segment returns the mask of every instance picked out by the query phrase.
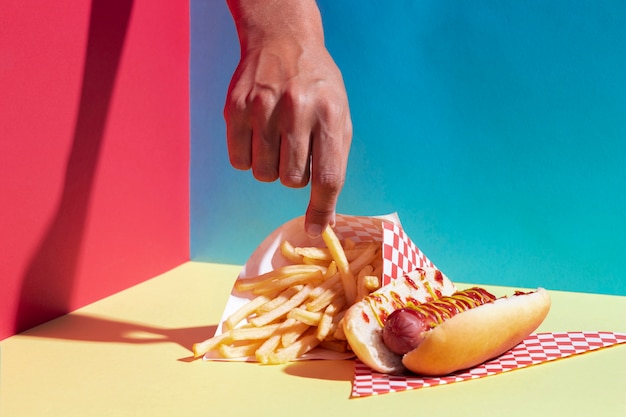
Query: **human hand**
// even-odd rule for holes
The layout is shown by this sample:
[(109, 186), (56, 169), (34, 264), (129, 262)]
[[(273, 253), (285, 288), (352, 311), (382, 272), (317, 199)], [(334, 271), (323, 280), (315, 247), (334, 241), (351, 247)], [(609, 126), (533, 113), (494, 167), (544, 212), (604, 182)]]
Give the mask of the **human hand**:
[[(261, 20), (259, 14), (254, 14), (254, 25), (246, 18), (245, 11), (231, 6), (242, 45), (240, 62), (230, 83), (224, 111), (227, 129), (227, 139), (230, 161), (234, 168), (245, 170), (251, 169), (254, 177), (260, 181), (274, 181), (278, 179), (287, 187), (303, 187), (311, 183), (310, 199), (305, 218), (305, 229), (309, 235), (318, 236), (326, 225), (334, 223), (336, 203), (344, 183), (352, 134), (352, 128), (347, 95), (340, 71), (324, 45), (319, 14), (311, 15), (311, 10), (291, 16), (286, 20), (294, 24), (283, 28), (264, 25), (260, 31), (256, 21)], [(264, 8), (270, 18), (276, 18), (275, 14)], [(300, 6), (306, 2), (290, 2)]]

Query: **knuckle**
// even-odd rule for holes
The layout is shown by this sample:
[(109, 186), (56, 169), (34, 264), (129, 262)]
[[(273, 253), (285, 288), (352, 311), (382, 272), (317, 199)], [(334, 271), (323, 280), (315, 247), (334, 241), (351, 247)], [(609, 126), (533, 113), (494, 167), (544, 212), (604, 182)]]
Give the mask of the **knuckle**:
[(269, 167), (263, 166), (253, 166), (252, 170), (254, 178), (259, 181), (264, 182), (273, 182), (278, 178), (278, 174), (275, 169)]
[(314, 176), (313, 182), (316, 187), (321, 190), (330, 195), (336, 195), (343, 186), (343, 177), (338, 170), (326, 170)]
[(249, 156), (242, 152), (235, 150), (229, 150), (229, 158), (231, 166), (235, 168), (241, 170), (247, 170), (251, 168), (251, 161)]
[(317, 107), (319, 115), (322, 119), (327, 120), (333, 120), (340, 119), (345, 112), (346, 107), (341, 100), (334, 99), (331, 97), (325, 96), (318, 99), (317, 103)]
[(288, 171), (288, 172), (281, 174), (280, 179), (282, 184), (288, 187), (293, 188), (302, 188), (308, 184), (308, 177), (301, 172), (292, 171)]
[(261, 110), (272, 109), (275, 105), (277, 100), (276, 95), (272, 89), (266, 88), (257, 88), (248, 98), (248, 104), (252, 106), (256, 110)]
[(284, 92), (283, 97), (283, 101), (288, 109), (290, 109), (295, 113), (299, 113), (308, 106), (309, 101), (309, 97), (306, 92), (299, 88), (289, 88)]
[(330, 206), (331, 205), (325, 206), (317, 206), (311, 203), (307, 209), (306, 216), (314, 222), (317, 223), (323, 223), (325, 219), (334, 214), (334, 207)]

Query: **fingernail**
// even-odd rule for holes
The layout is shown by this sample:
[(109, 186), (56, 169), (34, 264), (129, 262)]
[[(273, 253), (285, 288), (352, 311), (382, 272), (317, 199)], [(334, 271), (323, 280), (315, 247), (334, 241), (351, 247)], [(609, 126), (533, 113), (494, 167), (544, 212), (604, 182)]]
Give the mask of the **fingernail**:
[(322, 231), (322, 226), (318, 224), (310, 224), (306, 226), (306, 231), (309, 236), (314, 238), (320, 236)]

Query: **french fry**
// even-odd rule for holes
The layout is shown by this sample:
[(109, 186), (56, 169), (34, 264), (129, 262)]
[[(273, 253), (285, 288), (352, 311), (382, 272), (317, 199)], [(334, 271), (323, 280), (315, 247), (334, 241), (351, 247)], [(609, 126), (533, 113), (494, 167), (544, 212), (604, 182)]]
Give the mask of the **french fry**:
[(337, 265), (338, 270), (341, 276), (342, 282), (344, 289), (344, 294), (348, 305), (351, 305), (354, 301), (356, 297), (356, 283), (345, 254), (340, 242), (335, 233), (329, 225), (322, 231), (322, 237), (331, 254), (333, 259)]
[(338, 313), (345, 303), (345, 299), (341, 297), (342, 298), (337, 298), (330, 304), (325, 309), (323, 314), (318, 323), (316, 337), (321, 341), (325, 340), (330, 333), (332, 329), (333, 320), (334, 316)]
[(304, 286), (293, 286), (282, 291), (274, 298), (263, 304), (254, 310), (257, 314), (261, 314), (273, 310), (282, 304), (286, 302)]
[(274, 364), (280, 364), (288, 362), (308, 352), (319, 345), (320, 341), (317, 339), (315, 329), (309, 329), (302, 337), (292, 344), (287, 347), (279, 349), (270, 355), (267, 363)]
[(257, 361), (263, 364), (267, 364), (270, 356), (275, 350), (278, 346), (280, 342), (281, 338), (281, 334), (274, 334), (263, 343), (255, 352), (255, 357)]
[(335, 276), (338, 272), (337, 267), (335, 261), (331, 261), (327, 268), (325, 275), (325, 279), (329, 279)]
[(222, 344), (219, 347), (220, 354), (225, 358), (237, 358), (253, 356), (262, 343), (257, 341), (256, 343), (252, 343), (236, 345)]
[(201, 356), (212, 350), (218, 346), (225, 341), (230, 341), (230, 335), (228, 331), (219, 335), (217, 335), (202, 342), (197, 343), (193, 344), (192, 349), (193, 353), (196, 358)]
[(302, 257), (296, 253), (295, 248), (289, 241), (286, 240), (281, 243), (280, 249), (281, 253), (287, 260), (293, 264), (302, 264)]
[(268, 363), (269, 357), (275, 350), (279, 345), (283, 336), (284, 335), (298, 326), (297, 320), (293, 319), (288, 319), (281, 323), (275, 333), (273, 334), (262, 344), (258, 348), (255, 352), (255, 356), (258, 361), (263, 364)]
[(303, 257), (302, 261), (304, 265), (305, 264), (310, 265), (315, 265), (324, 266), (328, 264), (328, 261), (314, 258), (307, 257)]
[(224, 323), (224, 327), (229, 330), (234, 328), (243, 320), (251, 314), (260, 306), (268, 302), (272, 299), (269, 295), (262, 295), (255, 298), (249, 302), (245, 304), (238, 309), (226, 319)]
[(352, 273), (357, 273), (364, 267), (374, 261), (376, 257), (377, 253), (380, 248), (380, 243), (376, 242), (371, 242), (361, 253), (361, 254), (350, 263), (350, 269)]
[(332, 277), (326, 279), (325, 281), (314, 288), (309, 295), (310, 299), (314, 299), (319, 296), (327, 290), (333, 287), (338, 284), (341, 284), (341, 278), (339, 273), (335, 273)]
[(251, 291), (256, 294), (263, 294), (272, 293), (276, 291), (281, 291), (292, 286), (301, 284), (312, 283), (318, 283), (323, 281), (324, 276), (322, 271), (315, 271), (306, 273), (290, 275), (290, 276), (274, 280), (263, 285), (258, 284), (251, 288)]
[(323, 264), (327, 265), (332, 259), (330, 252), (327, 248), (309, 247), (302, 247), (298, 248), (295, 248), (295, 253), (299, 255), (304, 258), (308, 258), (320, 260), (326, 262)]
[(289, 327), (289, 329), (284, 332), (281, 337), (280, 343), (283, 347), (287, 347), (294, 343), (299, 337), (311, 327), (307, 324), (294, 319), (287, 319), (292, 320), (296, 323)]
[(271, 322), (287, 314), (292, 309), (297, 307), (306, 299), (313, 288), (311, 284), (308, 284), (286, 302), (281, 305), (277, 308), (255, 317), (249, 320), (254, 326), (262, 326)]
[(327, 289), (321, 294), (306, 304), (307, 310), (312, 311), (319, 311), (323, 309), (338, 297), (346, 298), (343, 295), (343, 285), (339, 282), (332, 287)]
[(291, 310), (287, 315), (288, 318), (294, 319), (306, 324), (310, 326), (317, 326), (321, 319), (323, 314), (322, 312), (312, 312), (302, 308), (298, 307)]
[(368, 289), (365, 281), (366, 281), (365, 277), (373, 271), (373, 267), (371, 265), (367, 265), (358, 272), (357, 277), (357, 292), (356, 301), (361, 300), (370, 293)]
[(253, 326), (249, 327), (244, 327), (238, 328), (231, 330), (230, 335), (231, 340), (235, 341), (254, 340), (264, 340), (268, 338), (274, 334), (278, 328), (279, 328), (280, 324), (271, 324), (266, 326), (258, 327)]
[(364, 283), (366, 290), (370, 293), (377, 290), (381, 288), (381, 282), (378, 276), (376, 276), (371, 274), (369, 275), (364, 276)]
[(271, 282), (278, 278), (284, 278), (292, 275), (310, 273), (308, 272), (324, 271), (323, 267), (316, 265), (311, 265), (299, 264), (297, 265), (289, 265), (281, 267), (256, 277), (239, 280), (235, 283), (235, 288), (239, 291), (243, 292), (248, 291), (263, 282)]

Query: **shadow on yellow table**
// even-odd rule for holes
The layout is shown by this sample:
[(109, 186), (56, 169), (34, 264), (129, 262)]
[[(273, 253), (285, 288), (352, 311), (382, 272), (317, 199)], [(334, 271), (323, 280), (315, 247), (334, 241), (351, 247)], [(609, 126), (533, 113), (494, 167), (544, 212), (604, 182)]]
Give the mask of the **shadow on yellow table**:
[[(0, 417), (73, 416), (187, 416), (191, 415), (254, 416), (353, 416), (409, 415), (436, 416), (526, 416), (530, 415), (609, 416), (626, 415), (626, 347), (618, 346), (473, 381), (371, 397), (350, 399), (354, 361), (306, 361), (277, 366), (265, 366), (254, 363), (205, 362), (191, 358), (191, 344), (213, 335), (240, 266), (188, 262), (162, 275), (0, 343)], [(538, 331), (564, 331), (587, 330), (626, 332), (626, 297), (609, 296), (551, 291), (554, 307)], [(512, 289), (489, 287), (499, 293), (510, 293)]]
[(24, 334), (31, 337), (80, 341), (85, 342), (121, 343), (136, 344), (169, 343), (176, 343), (187, 350), (195, 342), (215, 332), (217, 325), (215, 325), (169, 329), (118, 320), (113, 320), (103, 317), (94, 316), (78, 311), (68, 315), (62, 319), (53, 321), (35, 330)]

